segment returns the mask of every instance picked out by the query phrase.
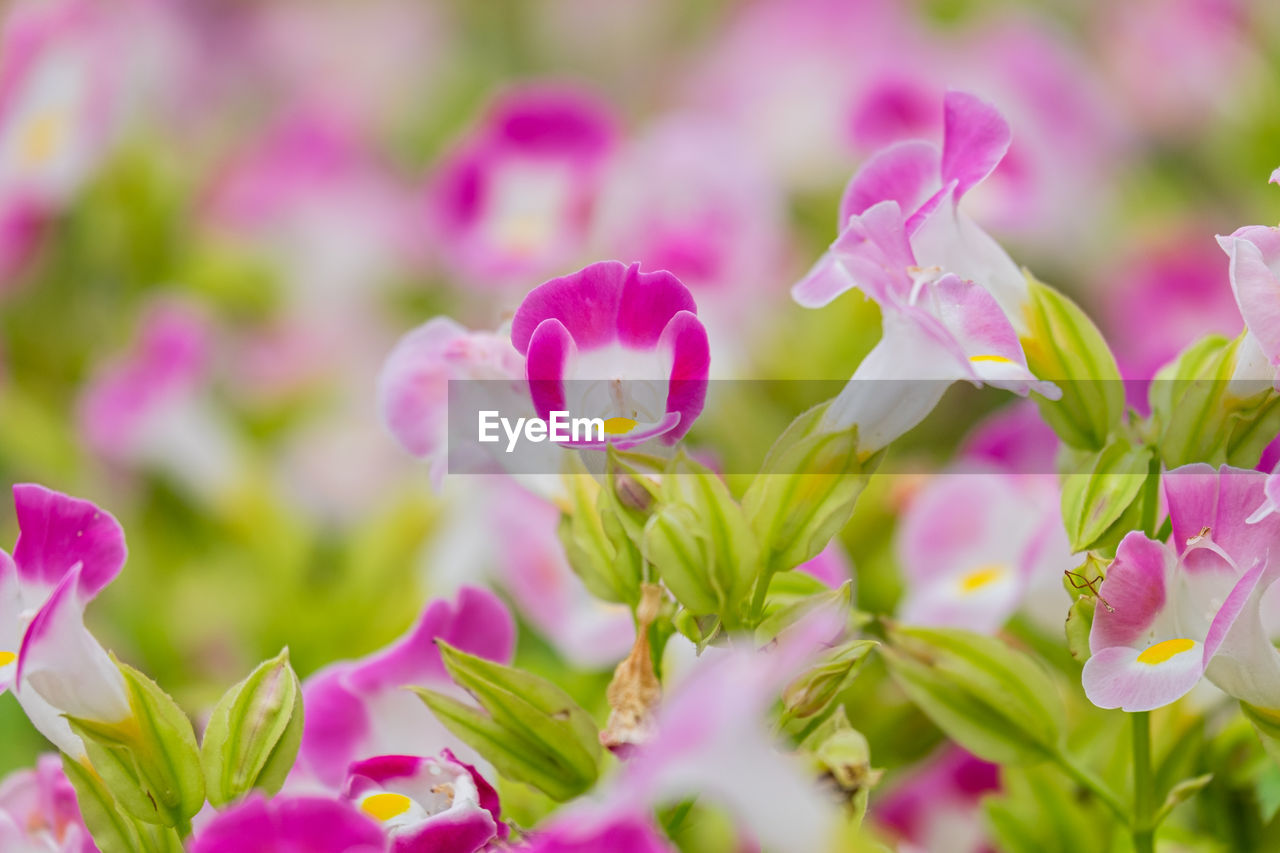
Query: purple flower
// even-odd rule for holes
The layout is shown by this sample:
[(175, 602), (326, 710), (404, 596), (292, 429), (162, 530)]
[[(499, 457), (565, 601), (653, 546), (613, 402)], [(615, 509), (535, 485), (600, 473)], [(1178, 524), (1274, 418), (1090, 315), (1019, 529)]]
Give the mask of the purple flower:
[(526, 359), (526, 373), (537, 414), (546, 420), (553, 411), (568, 411), (572, 417), (603, 418), (612, 442), (626, 448), (658, 436), (672, 444), (687, 433), (704, 405), (709, 367), (708, 339), (691, 293), (674, 275), (664, 271), (642, 273), (638, 263), (628, 267), (616, 260), (595, 263), (576, 273), (546, 282), (527, 294), (512, 322), (512, 343)]

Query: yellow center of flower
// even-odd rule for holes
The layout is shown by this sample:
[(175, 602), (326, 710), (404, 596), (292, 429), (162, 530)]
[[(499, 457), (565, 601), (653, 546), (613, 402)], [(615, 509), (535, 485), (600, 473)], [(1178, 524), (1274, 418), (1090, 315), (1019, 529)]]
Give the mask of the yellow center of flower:
[(961, 578), (960, 583), (961, 590), (965, 593), (973, 593), (987, 586), (1000, 578), (1004, 575), (1005, 569), (1001, 566), (993, 564), (979, 567), (969, 572)]
[(54, 154), (63, 135), (64, 123), (61, 116), (54, 112), (45, 112), (38, 115), (28, 123), (22, 132), (19, 143), (19, 153), (21, 162), (28, 167), (38, 166), (47, 162)]
[(624, 417), (613, 417), (604, 420), (604, 430), (606, 434), (615, 435), (624, 434), (630, 432), (637, 425), (637, 421)]
[(15, 653), (7, 651), (0, 651), (0, 667), (6, 666), (12, 663), (16, 660), (17, 656)]
[(362, 801), (361, 808), (365, 812), (379, 821), (385, 822), (408, 811), (412, 805), (412, 801), (404, 795), (393, 793), (379, 793), (371, 796)]
[(1153, 666), (1166, 662), (1174, 656), (1192, 649), (1196, 644), (1193, 640), (1185, 638), (1175, 638), (1158, 643), (1149, 647), (1139, 654), (1137, 658), (1138, 662)]
[(970, 356), (969, 360), (974, 363), (983, 362), (988, 362), (1008, 364), (1013, 364), (1012, 360), (1006, 357), (994, 354), (980, 354), (978, 355)]

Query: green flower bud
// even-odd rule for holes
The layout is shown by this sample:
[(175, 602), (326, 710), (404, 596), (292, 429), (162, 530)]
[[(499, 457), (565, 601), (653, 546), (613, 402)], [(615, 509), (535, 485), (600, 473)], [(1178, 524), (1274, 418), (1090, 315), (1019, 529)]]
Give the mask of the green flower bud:
[(437, 640), (445, 665), (454, 681), (473, 695), (480, 705), (479, 709), (426, 688), (413, 688), (447, 729), (493, 764), (502, 776), (533, 786), (557, 801), (566, 801), (586, 791), (596, 782), (601, 752), (595, 720), (559, 687), (540, 677), (459, 651)]
[(1143, 487), (1151, 473), (1152, 452), (1145, 446), (1134, 446), (1124, 437), (1116, 436), (1091, 460), (1081, 460), (1090, 467), (1089, 473), (1067, 475), (1063, 478), (1062, 501), (1062, 515), (1073, 553), (1097, 548), (1112, 553), (1126, 533), (1141, 525)]
[(1059, 755), (1064, 737), (1065, 713), (1058, 687), (1050, 676), (1029, 657), (996, 638), (954, 629), (894, 627), (889, 630), (889, 644), (883, 651), (892, 678), (914, 704), (954, 741), (985, 760), (1006, 764), (1045, 760)]
[(287, 649), (274, 658), (261, 664), (243, 681), (228, 690), (215, 707), (203, 737), (202, 756), (208, 799), (215, 807), (223, 807), (255, 789), (271, 795), (279, 791), (294, 763), (301, 741), (303, 722), (303, 704), (300, 683), (290, 664)]

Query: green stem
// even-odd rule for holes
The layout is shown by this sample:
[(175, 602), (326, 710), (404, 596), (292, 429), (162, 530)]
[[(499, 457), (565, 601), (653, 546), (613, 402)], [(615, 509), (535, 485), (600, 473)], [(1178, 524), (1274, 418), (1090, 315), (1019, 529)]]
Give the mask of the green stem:
[(753, 628), (759, 623), (762, 617), (768, 589), (774, 572), (770, 568), (766, 567), (761, 570), (754, 593), (749, 614), (749, 623)]
[(1154, 781), (1152, 771), (1150, 749), (1150, 730), (1149, 711), (1130, 714), (1132, 721), (1132, 748), (1134, 772), (1134, 798), (1132, 828), (1134, 853), (1154, 853), (1154, 828), (1152, 820), (1154, 805)]
[(1154, 538), (1157, 531), (1158, 512), (1159, 508), (1160, 460), (1158, 454), (1153, 456), (1149, 463), (1147, 477), (1144, 488), (1142, 515), (1143, 530), (1149, 538)]
[(1090, 792), (1112, 812), (1121, 823), (1128, 824), (1129, 818), (1129, 811), (1117, 796), (1089, 771), (1076, 765), (1067, 755), (1060, 753), (1053, 757), (1060, 768), (1079, 785)]

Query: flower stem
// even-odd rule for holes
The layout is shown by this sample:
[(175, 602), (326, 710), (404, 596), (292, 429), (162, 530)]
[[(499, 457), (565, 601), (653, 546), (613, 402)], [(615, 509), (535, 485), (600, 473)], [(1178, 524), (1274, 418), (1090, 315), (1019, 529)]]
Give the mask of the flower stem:
[(1152, 823), (1154, 804), (1154, 783), (1151, 764), (1150, 747), (1150, 729), (1149, 712), (1132, 713), (1132, 747), (1134, 774), (1134, 795), (1132, 829), (1134, 853), (1154, 853), (1154, 827)]
[(1127, 824), (1129, 817), (1128, 810), (1117, 796), (1089, 771), (1077, 765), (1064, 753), (1058, 753), (1054, 758), (1059, 767), (1074, 781), (1092, 794), (1110, 810), (1121, 823)]

